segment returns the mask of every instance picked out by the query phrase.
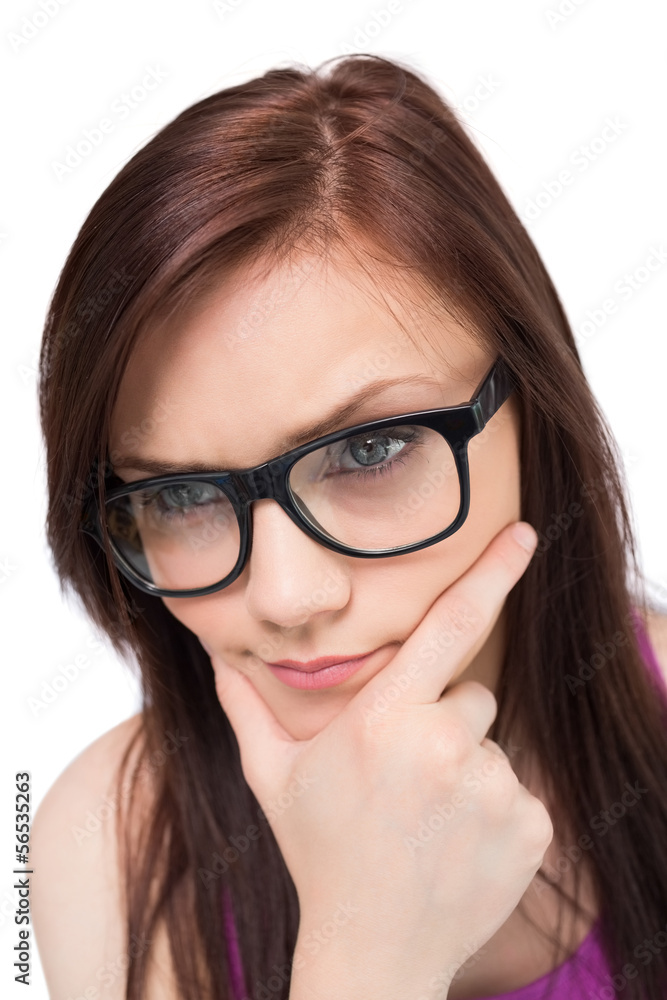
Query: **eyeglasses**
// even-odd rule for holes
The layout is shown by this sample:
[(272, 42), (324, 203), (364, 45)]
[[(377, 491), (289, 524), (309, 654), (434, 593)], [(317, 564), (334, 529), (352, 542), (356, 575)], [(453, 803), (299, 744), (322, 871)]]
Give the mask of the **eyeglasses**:
[(438, 542), (457, 531), (468, 517), (470, 494), (468, 447), (517, 386), (502, 359), (497, 359), (480, 382), (471, 400), (464, 404), (403, 414), (357, 425), (326, 435), (248, 470), (177, 473), (126, 483), (113, 474), (106, 476), (107, 491), (103, 518), (92, 496), (86, 505), (81, 527), (103, 546), (106, 533), (116, 567), (141, 591), (163, 597), (204, 596), (229, 586), (243, 572), (252, 544), (251, 502), (272, 498), (304, 533), (335, 552), (362, 558), (381, 558), (417, 551)]

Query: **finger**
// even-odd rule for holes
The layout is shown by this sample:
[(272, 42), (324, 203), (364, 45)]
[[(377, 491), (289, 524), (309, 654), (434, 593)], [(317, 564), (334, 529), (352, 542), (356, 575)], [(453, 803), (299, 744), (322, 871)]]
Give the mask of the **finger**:
[(221, 705), (231, 724), (238, 742), (243, 772), (249, 785), (261, 804), (263, 799), (263, 790), (272, 788), (278, 771), (298, 743), (282, 726), (249, 679), (214, 653), (211, 660), (215, 675), (215, 687)]
[(454, 715), (468, 727), (475, 742), (481, 744), (497, 716), (497, 700), (491, 691), (482, 684), (476, 681), (462, 681), (452, 686), (443, 694), (439, 700), (440, 705), (444, 706), (443, 713), (443, 727), (446, 727), (448, 718)]
[(499, 744), (486, 737), (480, 741), (481, 746), (484, 747), (497, 756), (511, 764), (509, 755), (501, 748)]
[[(460, 663), (490, 623), (511, 589), (526, 569), (537, 543), (537, 533), (525, 522), (515, 522), (504, 529), (493, 539), (472, 566), (436, 599), (420, 623), (386, 667), (378, 672), (356, 695), (362, 707), (372, 708), (373, 703), (389, 685), (396, 687), (395, 703), (424, 704), (437, 702)], [(513, 534), (518, 524), (525, 528), (534, 542), (528, 552)]]

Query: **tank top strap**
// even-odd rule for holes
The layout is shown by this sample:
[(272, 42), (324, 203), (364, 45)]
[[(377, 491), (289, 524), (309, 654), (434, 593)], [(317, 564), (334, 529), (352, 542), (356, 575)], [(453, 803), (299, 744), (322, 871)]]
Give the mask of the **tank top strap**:
[(642, 619), (636, 608), (632, 607), (632, 614), (634, 622), (634, 626), (641, 655), (645, 662), (654, 681), (654, 684), (665, 699), (667, 701), (667, 683), (657, 659), (646, 629), (644, 626)]
[(242, 964), (230, 895), (228, 888), (223, 886), (223, 918), (230, 976), (231, 989), (234, 1000), (245, 1000), (247, 995)]

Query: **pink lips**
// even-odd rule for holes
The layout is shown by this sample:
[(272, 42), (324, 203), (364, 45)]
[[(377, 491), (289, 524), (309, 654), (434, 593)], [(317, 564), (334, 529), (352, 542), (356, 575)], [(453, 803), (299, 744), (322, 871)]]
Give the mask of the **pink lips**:
[(268, 668), (277, 678), (290, 687), (308, 690), (315, 690), (336, 685), (361, 669), (376, 651), (346, 660), (334, 657), (324, 657), (303, 663), (292, 660), (284, 660), (266, 664)]
[(367, 656), (371, 653), (357, 656), (334, 656), (322, 657), (309, 661), (303, 662), (287, 659), (278, 661), (274, 661), (268, 664), (269, 666), (286, 667), (308, 673), (311, 673), (330, 666), (341, 663), (348, 663)]

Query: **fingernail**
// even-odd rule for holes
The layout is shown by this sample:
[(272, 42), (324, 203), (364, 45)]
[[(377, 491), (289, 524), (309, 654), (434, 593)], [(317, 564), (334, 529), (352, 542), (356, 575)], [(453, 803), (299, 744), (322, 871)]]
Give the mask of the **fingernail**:
[(536, 547), (537, 541), (537, 534), (533, 527), (526, 522), (517, 522), (512, 529), (512, 534), (515, 540), (527, 551), (532, 553)]

